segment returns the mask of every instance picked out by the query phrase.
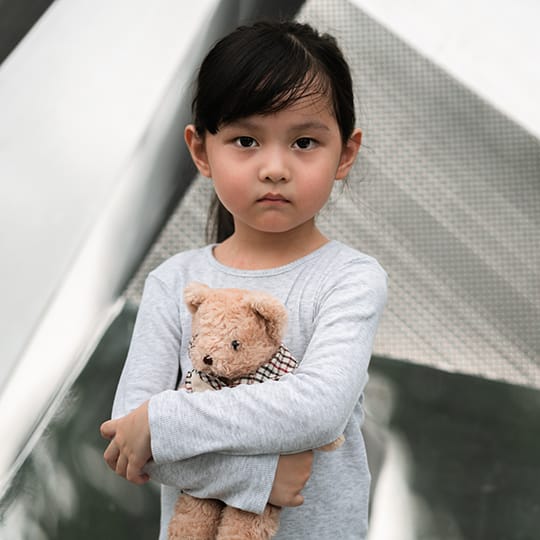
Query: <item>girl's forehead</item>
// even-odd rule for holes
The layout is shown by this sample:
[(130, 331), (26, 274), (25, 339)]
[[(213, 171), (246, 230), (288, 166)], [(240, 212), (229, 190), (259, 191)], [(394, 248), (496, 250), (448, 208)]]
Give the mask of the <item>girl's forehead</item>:
[(299, 99), (284, 107), (283, 111), (287, 111), (292, 113), (305, 114), (315, 114), (322, 113), (333, 114), (333, 105), (328, 96), (317, 94), (309, 94), (299, 98)]
[(265, 113), (258, 113), (232, 120), (221, 127), (228, 125), (251, 125), (263, 124), (267, 121), (281, 121), (295, 123), (302, 123), (307, 122), (313, 124), (335, 123), (335, 114), (331, 102), (328, 97), (319, 95), (308, 95), (300, 98), (280, 108), (273, 112)]

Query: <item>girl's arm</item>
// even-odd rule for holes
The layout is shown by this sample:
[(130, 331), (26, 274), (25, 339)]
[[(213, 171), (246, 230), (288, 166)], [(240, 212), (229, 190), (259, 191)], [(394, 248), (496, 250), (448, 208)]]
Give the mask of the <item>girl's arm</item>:
[(156, 394), (168, 389), (173, 390), (178, 376), (180, 351), (182, 340), (182, 335), (179, 310), (172, 291), (160, 280), (151, 274), (146, 281), (135, 323), (128, 353), (120, 378), (114, 399), (111, 418), (117, 418), (125, 415), (133, 410)]
[(283, 377), (280, 381), (253, 385), (242, 385), (233, 389), (223, 389), (218, 392), (194, 394), (165, 391), (151, 398), (149, 407), (152, 453), (155, 461), (161, 463), (187, 459), (197, 455), (217, 452), (236, 455), (249, 455), (299, 452), (321, 446), (334, 440), (342, 433), (367, 382), (367, 370), (378, 321), (386, 299), (386, 274), (377, 264), (353, 261), (328, 278), (326, 289), (319, 301), (318, 315), (314, 323), (314, 332), (297, 373)]
[[(148, 401), (123, 418), (106, 422), (101, 429), (105, 438), (112, 440), (104, 455), (108, 465), (120, 475), (137, 484), (147, 483), (151, 475), (161, 483), (177, 487), (181, 486), (184, 491), (200, 498), (218, 498), (235, 507), (257, 513), (262, 513), (267, 502), (277, 506), (297, 506), (303, 503), (301, 492), (310, 476), (314, 452), (310, 451), (284, 456), (274, 456), (258, 455), (254, 456), (202, 455), (177, 463), (155, 465), (150, 460), (149, 430), (147, 416)], [(266, 469), (268, 475), (260, 475)], [(236, 468), (241, 474), (234, 474)], [(137, 443), (133, 445), (134, 436)], [(257, 479), (256, 483), (252, 482), (253, 478)], [(145, 434), (142, 438), (140, 432)]]
[(218, 499), (231, 506), (255, 513), (262, 513), (270, 497), (279, 455), (239, 456), (230, 456), (211, 454), (207, 454), (194, 457), (180, 462), (158, 465), (153, 462), (149, 462), (144, 470), (149, 474), (151, 479), (161, 484), (177, 487), (197, 498), (211, 498)]
[[(178, 375), (180, 351), (182, 337), (178, 306), (173, 294), (162, 281), (151, 275), (147, 280), (138, 313), (127, 359), (120, 378), (113, 405), (112, 418), (123, 417), (140, 406), (155, 394), (167, 389), (174, 389)], [(145, 470), (153, 480), (184, 489), (195, 496), (217, 498), (229, 504), (254, 512), (262, 512), (269, 498), (279, 455), (239, 456), (208, 454), (162, 466), (152, 462), (148, 463)]]
[[(284, 456), (271, 455), (247, 456), (217, 456), (213, 454), (198, 456), (179, 463), (157, 465), (151, 461), (144, 470), (155, 480), (162, 484), (174, 486), (182, 485), (183, 491), (197, 498), (213, 498), (221, 500), (233, 507), (260, 514), (268, 502), (276, 506), (296, 507), (303, 503), (301, 492), (310, 476), (313, 459), (313, 451)], [(262, 475), (266, 470), (268, 474)]]

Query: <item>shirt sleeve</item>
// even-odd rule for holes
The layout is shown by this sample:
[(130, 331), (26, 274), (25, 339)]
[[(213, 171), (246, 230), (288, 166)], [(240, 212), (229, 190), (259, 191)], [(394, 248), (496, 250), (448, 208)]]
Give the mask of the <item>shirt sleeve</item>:
[(112, 417), (114, 418), (125, 415), (136, 408), (155, 394), (167, 389), (174, 390), (180, 365), (179, 358), (182, 336), (178, 306), (173, 295), (162, 281), (150, 274), (146, 281), (133, 332), (126, 361), (120, 377), (113, 404)]
[(215, 454), (204, 454), (178, 462), (159, 465), (151, 461), (145, 468), (152, 480), (163, 484), (181, 488), (185, 492), (197, 498), (211, 498), (218, 499), (233, 507), (258, 514), (262, 513), (268, 501), (273, 484), (279, 455), (255, 455), (247, 456)]
[[(167, 389), (174, 391), (178, 375), (180, 350), (182, 337), (177, 303), (172, 293), (161, 280), (151, 275), (146, 282), (136, 320), (127, 358), (119, 382), (114, 400), (112, 417), (117, 418), (127, 414), (157, 393)], [(152, 479), (161, 483), (178, 487), (197, 497), (217, 498), (232, 506), (257, 513), (262, 512), (268, 500), (277, 465), (278, 455), (238, 456), (210, 453), (164, 465), (149, 463), (147, 467)], [(175, 438), (170, 444), (177, 443)]]
[(278, 380), (256, 385), (243, 385), (210, 393), (161, 392), (150, 400), (149, 413), (153, 455), (155, 460), (163, 463), (186, 459), (197, 455), (215, 452), (236, 455), (249, 455), (299, 452), (321, 446), (334, 440), (343, 432), (367, 381), (367, 370), (377, 327), (386, 299), (386, 274), (377, 264), (368, 266), (352, 262), (343, 266), (338, 275), (329, 276), (324, 290), (319, 296), (312, 336), (297, 372)]

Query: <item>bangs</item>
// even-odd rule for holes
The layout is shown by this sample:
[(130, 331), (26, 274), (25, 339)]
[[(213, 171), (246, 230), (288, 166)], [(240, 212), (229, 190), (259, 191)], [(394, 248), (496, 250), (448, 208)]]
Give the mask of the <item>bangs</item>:
[(199, 89), (209, 89), (205, 96), (199, 95), (199, 100), (206, 102), (205, 112), (197, 108), (197, 100), (194, 101), (195, 116), (199, 122), (196, 128), (199, 133), (206, 131), (215, 134), (222, 125), (256, 114), (271, 114), (288, 107), (303, 98), (324, 96), (332, 104), (332, 86), (328, 75), (321, 64), (317, 62), (295, 38), (285, 33), (278, 34), (269, 32), (265, 39), (250, 40), (248, 35), (237, 43), (230, 62), (212, 65), (215, 81), (200, 81), (204, 75), (202, 66), (199, 75)]
[(219, 130), (220, 126), (241, 118), (247, 117), (256, 114), (262, 115), (275, 113), (288, 107), (303, 99), (312, 97), (329, 96), (329, 82), (319, 74), (312, 71), (292, 70), (288, 73), (279, 68), (286, 66), (274, 65), (269, 69), (260, 73), (258, 77), (253, 77), (249, 80), (241, 80), (229, 90), (235, 95), (221, 102), (225, 106), (221, 107), (215, 130)]

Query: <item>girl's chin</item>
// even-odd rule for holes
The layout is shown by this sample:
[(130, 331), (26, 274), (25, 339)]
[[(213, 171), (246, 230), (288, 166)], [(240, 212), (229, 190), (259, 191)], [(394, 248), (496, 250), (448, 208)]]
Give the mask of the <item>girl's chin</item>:
[(272, 235), (283, 234), (292, 235), (296, 234), (304, 236), (307, 230), (313, 230), (313, 225), (312, 221), (300, 224), (287, 222), (283, 221), (274, 220), (272, 221), (267, 221), (255, 223), (256, 224), (247, 225), (246, 229), (249, 229), (253, 234), (268, 235)]

